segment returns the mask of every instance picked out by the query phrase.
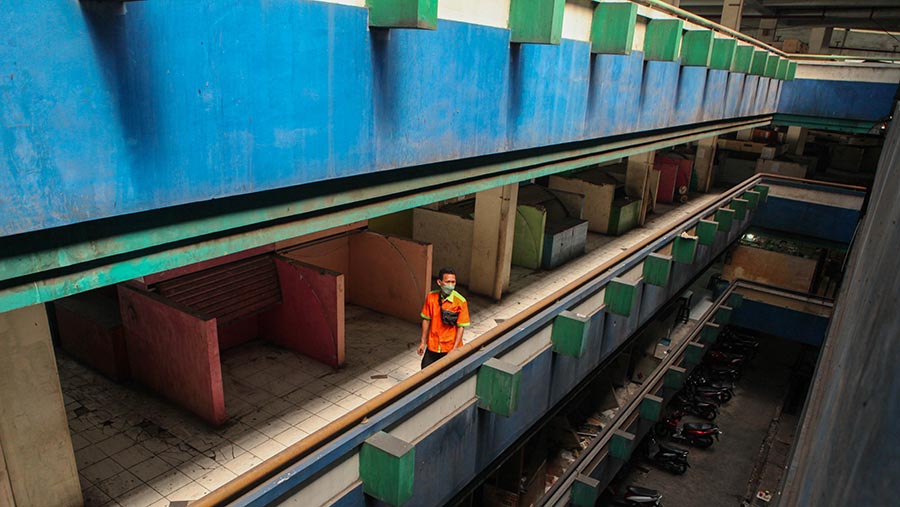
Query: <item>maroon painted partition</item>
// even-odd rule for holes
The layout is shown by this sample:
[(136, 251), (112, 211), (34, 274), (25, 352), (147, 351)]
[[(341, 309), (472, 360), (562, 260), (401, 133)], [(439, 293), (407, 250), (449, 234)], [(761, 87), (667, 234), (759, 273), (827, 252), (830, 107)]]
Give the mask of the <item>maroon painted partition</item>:
[(299, 352), (333, 367), (341, 366), (345, 360), (344, 339), (344, 314), (345, 294), (343, 274), (323, 268), (305, 264), (290, 258), (276, 255), (274, 258), (282, 294), (282, 302), (260, 316), (259, 323), (263, 336), (279, 345)]
[(432, 245), (407, 239), (370, 232), (363, 232), (350, 236), (350, 261), (349, 278), (352, 282), (349, 287), (349, 302), (389, 315), (416, 323), (421, 321), (420, 313), (423, 301), (431, 285)]
[(226, 417), (217, 332), (216, 320), (194, 313), (189, 309), (168, 301), (157, 295), (122, 283), (118, 288), (122, 320), (125, 332), (132, 377), (211, 423), (217, 425), (225, 422)]
[[(350, 254), (349, 235), (341, 235), (336, 237), (297, 247), (279, 253), (283, 256), (307, 265), (320, 267), (333, 272), (346, 274), (349, 272)], [(345, 296), (352, 282), (350, 279), (345, 279)]]
[(127, 380), (130, 374), (124, 334), (117, 300), (108, 297), (108, 292), (100, 291), (91, 291), (58, 300), (53, 303), (60, 344), (65, 351), (81, 361), (117, 381)]

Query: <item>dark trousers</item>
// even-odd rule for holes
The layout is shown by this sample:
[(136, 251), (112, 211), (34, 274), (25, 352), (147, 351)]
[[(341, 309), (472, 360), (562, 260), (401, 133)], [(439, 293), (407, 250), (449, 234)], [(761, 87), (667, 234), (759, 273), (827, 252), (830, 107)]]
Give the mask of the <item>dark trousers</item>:
[(442, 353), (434, 352), (426, 348), (422, 358), (421, 367), (423, 369), (440, 359), (447, 355), (447, 353)]

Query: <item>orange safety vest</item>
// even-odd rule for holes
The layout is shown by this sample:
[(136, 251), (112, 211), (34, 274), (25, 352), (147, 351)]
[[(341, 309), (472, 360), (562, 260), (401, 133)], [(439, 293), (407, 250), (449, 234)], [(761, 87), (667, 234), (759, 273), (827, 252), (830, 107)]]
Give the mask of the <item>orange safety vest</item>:
[[(443, 298), (440, 290), (434, 290), (427, 295), (421, 313), (422, 319), (430, 321), (430, 326), (427, 341), (427, 348), (433, 352), (446, 353), (453, 349), (455, 343), (457, 327), (466, 327), (470, 325), (469, 311), (466, 299), (454, 290), (448, 297)], [(441, 309), (459, 313), (456, 325), (446, 325), (441, 318)]]

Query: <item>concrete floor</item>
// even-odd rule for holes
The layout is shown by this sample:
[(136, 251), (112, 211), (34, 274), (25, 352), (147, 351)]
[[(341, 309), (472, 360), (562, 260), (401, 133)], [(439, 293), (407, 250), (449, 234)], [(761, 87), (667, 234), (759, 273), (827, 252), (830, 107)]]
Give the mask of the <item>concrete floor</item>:
[[(420, 359), (415, 350), (421, 327), (356, 306), (346, 307), (347, 366), (337, 371), (295, 353), (261, 342), (253, 342), (222, 352), (223, 379), (229, 421), (215, 429), (148, 391), (129, 385), (116, 384), (58, 351), (57, 356), (62, 387), (86, 506), (160, 507), (171, 501), (195, 499), (222, 485), (418, 371)], [(678, 222), (719, 197), (715, 192), (695, 197), (687, 205), (658, 207), (645, 226), (618, 237), (588, 234), (587, 254), (554, 271), (534, 271), (513, 267), (511, 289), (500, 303), (468, 293), (472, 323), (464, 338), (470, 341), (625, 250), (631, 244)]]
[[(691, 468), (683, 476), (675, 476), (654, 468), (643, 462), (636, 461), (624, 477), (625, 483), (656, 489), (663, 493), (663, 503), (666, 507), (731, 506), (741, 505), (750, 484), (754, 487), (759, 482), (757, 465), (761, 466), (761, 450), (766, 442), (773, 420), (780, 415), (780, 407), (787, 392), (791, 369), (800, 354), (801, 346), (797, 343), (771, 338), (761, 338), (760, 351), (737, 384), (735, 398), (723, 406), (716, 421), (723, 433), (721, 440), (708, 449), (689, 448), (690, 454), (688, 458)], [(648, 466), (649, 472), (641, 471)]]

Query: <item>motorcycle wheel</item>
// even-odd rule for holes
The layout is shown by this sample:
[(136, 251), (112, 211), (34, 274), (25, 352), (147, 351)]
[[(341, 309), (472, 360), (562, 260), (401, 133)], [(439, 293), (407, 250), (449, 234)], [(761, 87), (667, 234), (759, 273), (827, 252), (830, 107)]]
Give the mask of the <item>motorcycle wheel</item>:
[(687, 468), (686, 464), (680, 463), (682, 464), (674, 464), (670, 465), (668, 471), (675, 475), (682, 475), (686, 472)]
[(671, 435), (672, 430), (669, 426), (662, 422), (658, 422), (654, 427), (654, 434), (658, 437), (666, 437)]
[(720, 396), (720, 398), (724, 404), (731, 400), (733, 396), (732, 396), (731, 392), (725, 391), (724, 390)]
[(701, 436), (703, 437), (698, 437), (691, 442), (695, 447), (703, 449), (708, 448), (713, 445), (713, 438), (709, 436)]

